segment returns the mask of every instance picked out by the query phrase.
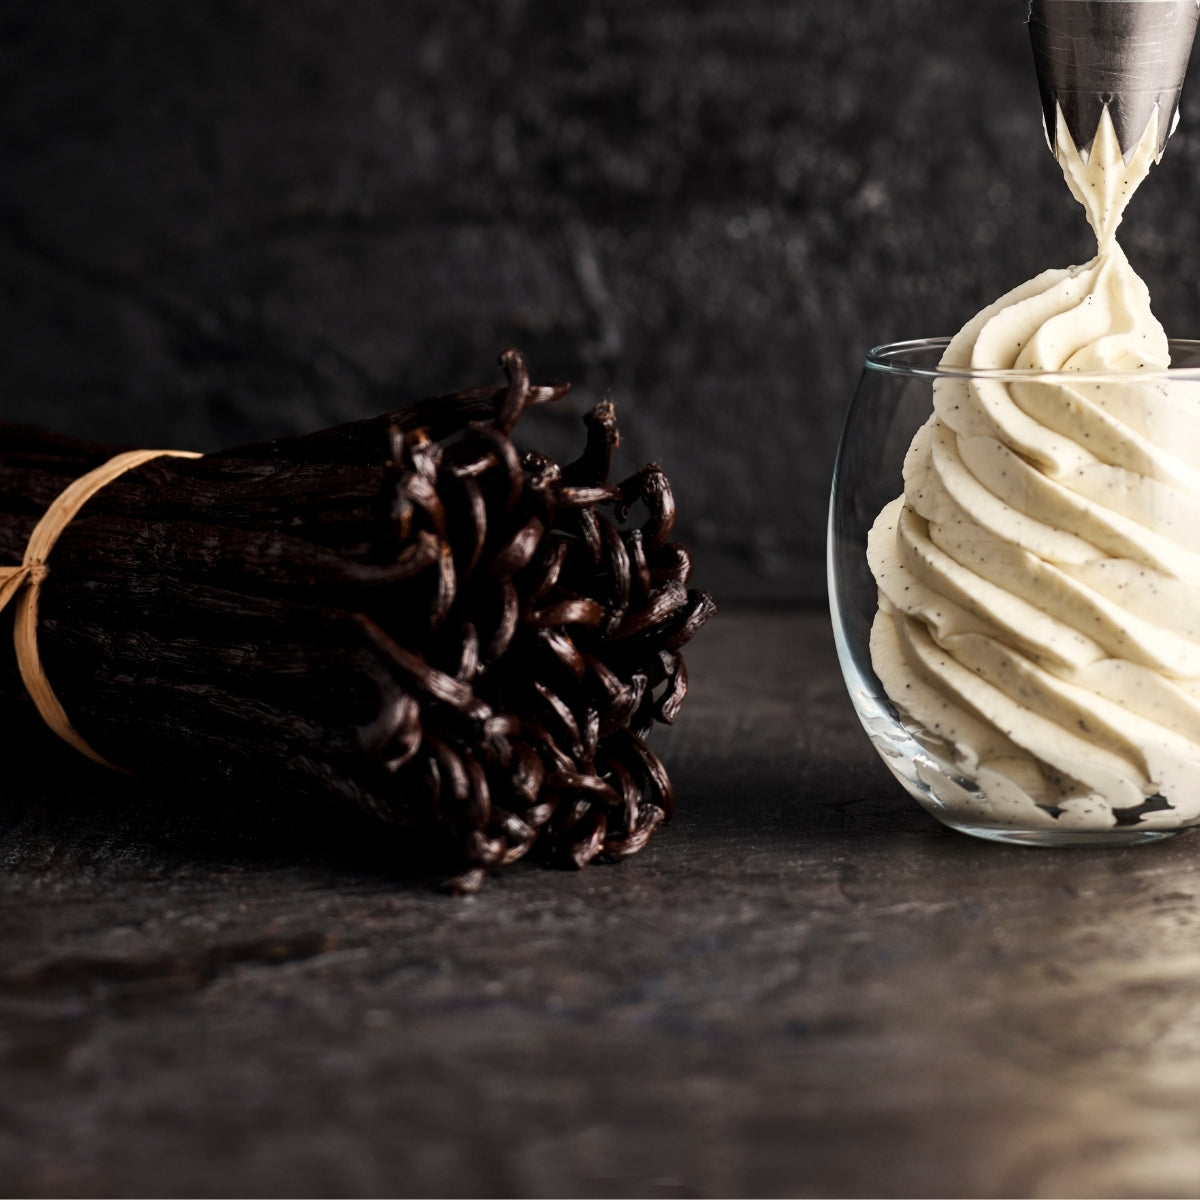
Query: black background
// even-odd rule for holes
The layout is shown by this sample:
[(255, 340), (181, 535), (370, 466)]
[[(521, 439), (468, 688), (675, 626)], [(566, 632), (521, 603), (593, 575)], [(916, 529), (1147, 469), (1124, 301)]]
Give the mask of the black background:
[[(628, 465), (659, 457), (672, 477), (681, 510), (680, 535), (698, 550), (700, 582), (725, 599), (820, 600), (825, 501), (837, 433), (865, 348), (883, 340), (951, 333), (989, 300), (1041, 269), (1090, 257), (1087, 229), (1045, 147), (1021, 0), (634, 1), (432, 0), (6, 0), (0, 21), (0, 416), (107, 439), (207, 449), (366, 415), (423, 395), (496, 380), (495, 355), (508, 344), (524, 349), (537, 379), (575, 381), (569, 416), (605, 394), (618, 401)], [(1184, 95), (1183, 126), (1128, 215), (1123, 240), (1171, 334), (1197, 333), (1200, 224), (1193, 188), (1200, 170), (1200, 95)], [(577, 438), (574, 422), (546, 415), (530, 436), (561, 452)]]

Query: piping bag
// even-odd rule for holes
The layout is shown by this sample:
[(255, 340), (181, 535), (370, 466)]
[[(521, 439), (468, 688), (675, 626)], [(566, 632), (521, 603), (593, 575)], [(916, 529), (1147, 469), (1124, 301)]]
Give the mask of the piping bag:
[(1200, 0), (1028, 0), (1027, 17), (1040, 91), (1047, 142), (1055, 152), (1056, 110), (1060, 108), (1075, 145), (1085, 156), (1093, 143), (1102, 112), (1107, 106), (1126, 162), (1139, 142), (1155, 110), (1159, 111), (1157, 158), (1161, 158), (1168, 137), (1178, 123), (1178, 105), (1200, 11)]

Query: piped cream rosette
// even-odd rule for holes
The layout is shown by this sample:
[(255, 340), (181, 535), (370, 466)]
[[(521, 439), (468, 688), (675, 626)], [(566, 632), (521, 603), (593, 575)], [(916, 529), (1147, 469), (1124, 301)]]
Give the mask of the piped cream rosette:
[[(976, 784), (982, 796), (947, 783), (938, 794), (943, 803), (1002, 824), (1109, 828), (1117, 810), (1137, 809), (1145, 826), (1171, 826), (1200, 818), (1200, 383), (1146, 376), (1169, 366), (1166, 335), (1151, 312), (1148, 292), (1114, 238), (1125, 204), (1154, 159), (1155, 121), (1126, 164), (1106, 113), (1088, 159), (1076, 152), (1060, 119), (1057, 143), (1065, 175), (1097, 234), (1098, 256), (1085, 266), (1047, 271), (982, 311), (951, 342), (940, 365), (951, 372), (934, 382), (934, 414), (916, 435), (905, 460), (904, 494), (882, 511), (869, 537), (868, 557), (881, 597), (871, 639), (872, 664), (890, 698), (925, 738), (942, 743), (959, 773)], [(986, 372), (1038, 371), (1036, 378)]]

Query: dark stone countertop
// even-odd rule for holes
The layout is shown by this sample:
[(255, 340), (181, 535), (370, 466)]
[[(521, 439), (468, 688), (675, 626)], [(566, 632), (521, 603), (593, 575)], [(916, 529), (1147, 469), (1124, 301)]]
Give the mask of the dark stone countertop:
[(1029, 850), (983, 843), (943, 830), (906, 798), (871, 752), (843, 694), (824, 615), (760, 611), (722, 616), (698, 639), (691, 657), (695, 690), (677, 728), (661, 739), (680, 794), (680, 815), (638, 858), (577, 873), (515, 868), (469, 899), (441, 897), (341, 842), (211, 817), (164, 815), (155, 798), (114, 780), (8, 788), (0, 800), (0, 1185), (3, 1195), (1195, 1196), (1200, 1185), (1200, 944), (1197, 940), (1200, 845), (1192, 835), (1148, 846), (1090, 851)]

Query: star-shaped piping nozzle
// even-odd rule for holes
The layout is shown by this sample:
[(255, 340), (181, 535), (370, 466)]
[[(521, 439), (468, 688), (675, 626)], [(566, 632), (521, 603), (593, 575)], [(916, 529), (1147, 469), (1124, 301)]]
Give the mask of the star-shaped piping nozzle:
[(1056, 113), (1059, 108), (1077, 148), (1086, 154), (1093, 141), (1103, 110), (1108, 107), (1126, 161), (1145, 134), (1155, 110), (1159, 113), (1157, 157), (1161, 157), (1167, 139), (1177, 123), (1180, 95), (1200, 12), (1200, 0), (1027, 0), (1027, 20), (1033, 49), (1048, 143), (1055, 152)]

